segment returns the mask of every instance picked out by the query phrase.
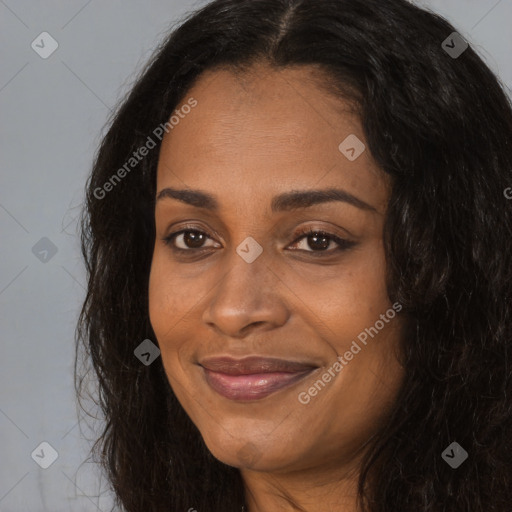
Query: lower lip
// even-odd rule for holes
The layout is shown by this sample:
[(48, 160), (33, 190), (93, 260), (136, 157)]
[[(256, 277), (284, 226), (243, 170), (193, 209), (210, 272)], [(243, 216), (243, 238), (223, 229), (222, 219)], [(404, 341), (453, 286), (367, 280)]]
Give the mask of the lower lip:
[(295, 373), (278, 372), (272, 373), (265, 373), (245, 375), (230, 375), (209, 370), (203, 367), (206, 380), (210, 387), (222, 396), (232, 400), (255, 400), (263, 398), (279, 390), (290, 386), (302, 379), (314, 371), (313, 369)]

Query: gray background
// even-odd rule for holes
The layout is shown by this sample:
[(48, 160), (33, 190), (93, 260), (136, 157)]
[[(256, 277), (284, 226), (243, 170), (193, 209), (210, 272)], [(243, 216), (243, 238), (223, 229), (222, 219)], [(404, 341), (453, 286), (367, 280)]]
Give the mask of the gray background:
[[(74, 330), (84, 291), (85, 276), (76, 235), (77, 217), (83, 198), (83, 187), (107, 116), (126, 91), (158, 42), (185, 13), (206, 3), (178, 0), (124, 1), (74, 0), (70, 1), (0, 0), (0, 39), (3, 55), (0, 71), (0, 148), (1, 162), (0, 185), (0, 229), (2, 234), (0, 280), (1, 346), (0, 383), (0, 512), (107, 511), (112, 501), (96, 464), (85, 462), (93, 435), (91, 418), (78, 425), (73, 383)], [(424, 0), (415, 2), (448, 18), (510, 90), (512, 86), (512, 0)], [(48, 31), (58, 43), (58, 49), (47, 59), (41, 58), (31, 47), (32, 41), (43, 31)], [(58, 451), (58, 459), (47, 469), (39, 468), (30, 455), (44, 440)], [(31, 250), (44, 237), (50, 239), (58, 251), (44, 263)]]

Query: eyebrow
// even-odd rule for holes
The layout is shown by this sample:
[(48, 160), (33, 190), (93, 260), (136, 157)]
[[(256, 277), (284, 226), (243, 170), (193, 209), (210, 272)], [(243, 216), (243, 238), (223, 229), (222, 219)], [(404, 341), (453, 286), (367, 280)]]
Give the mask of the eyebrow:
[[(377, 212), (375, 208), (362, 200), (342, 189), (331, 188), (320, 190), (300, 190), (287, 192), (274, 197), (271, 203), (271, 211), (274, 213), (310, 207), (318, 204), (336, 201), (344, 202), (363, 210)], [(171, 198), (196, 207), (206, 209), (217, 213), (219, 209), (219, 203), (214, 196), (201, 190), (183, 189), (164, 188), (157, 194), (156, 201), (166, 198)]]

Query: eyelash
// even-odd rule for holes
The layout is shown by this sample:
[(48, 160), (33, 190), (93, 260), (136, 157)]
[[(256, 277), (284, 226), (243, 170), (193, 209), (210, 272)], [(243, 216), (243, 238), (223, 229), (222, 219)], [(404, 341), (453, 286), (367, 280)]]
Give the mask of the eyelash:
[[(317, 230), (309, 228), (300, 229), (296, 236), (295, 241), (291, 244), (294, 245), (303, 239), (309, 236), (317, 235), (321, 237), (325, 237), (338, 244), (337, 248), (329, 250), (309, 251), (298, 249), (299, 252), (305, 252), (310, 254), (314, 257), (321, 257), (326, 255), (331, 256), (333, 253), (345, 251), (356, 245), (356, 242), (343, 239), (335, 235), (322, 230)], [(209, 239), (213, 238), (206, 232), (193, 227), (188, 227), (186, 226), (182, 229), (170, 234), (166, 237), (162, 238), (163, 244), (170, 246), (171, 250), (177, 253), (196, 253), (208, 250), (208, 247), (202, 247), (194, 249), (184, 249), (175, 247), (173, 244), (174, 239), (181, 234), (191, 232), (206, 235)]]

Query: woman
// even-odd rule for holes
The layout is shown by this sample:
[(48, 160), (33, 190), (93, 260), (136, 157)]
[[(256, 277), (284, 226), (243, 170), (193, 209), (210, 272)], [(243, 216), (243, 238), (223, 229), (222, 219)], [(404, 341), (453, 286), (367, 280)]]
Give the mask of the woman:
[(216, 0), (192, 15), (167, 38), (116, 113), (100, 147), (87, 186), (87, 205), (82, 217), (82, 249), (90, 280), (76, 335), (97, 376), (106, 425), (95, 446), (121, 508), (128, 511), (278, 511), (509, 511), (512, 504), (512, 356), (511, 271), (512, 203), (504, 192), (512, 185), (512, 107), (498, 80), (461, 36), (444, 19), (401, 0)]

